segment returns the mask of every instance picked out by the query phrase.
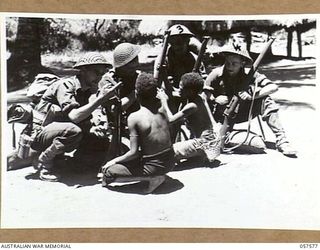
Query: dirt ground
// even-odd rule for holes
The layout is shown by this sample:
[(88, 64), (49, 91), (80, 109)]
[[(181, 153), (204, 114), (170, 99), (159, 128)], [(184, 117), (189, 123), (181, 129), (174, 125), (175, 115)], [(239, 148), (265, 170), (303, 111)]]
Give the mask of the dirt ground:
[[(71, 228), (112, 227), (161, 227), (238, 228), (299, 229), (320, 229), (320, 204), (319, 193), (320, 187), (317, 145), (318, 135), (317, 108), (318, 90), (315, 79), (315, 59), (301, 61), (282, 60), (265, 65), (260, 70), (279, 85), (279, 91), (272, 96), (280, 105), (280, 116), (292, 144), (298, 151), (298, 158), (289, 158), (274, 150), (274, 137), (269, 128), (264, 125), (269, 147), (264, 154), (222, 154), (211, 166), (187, 165), (176, 169), (168, 174), (166, 180), (153, 194), (141, 195), (142, 184), (135, 184), (119, 187), (116, 191), (102, 188), (93, 174), (71, 174), (65, 178), (63, 182), (53, 183), (43, 182), (33, 176), (35, 171), (32, 167), (6, 172), (4, 158), (2, 165), (2, 197), (1, 226), (8, 228), (56, 228), (67, 227)], [(5, 141), (7, 150), (11, 148), (10, 127), (6, 126), (3, 135), (9, 135)], [(257, 131), (257, 121), (253, 120), (253, 130)], [(238, 126), (245, 127), (245, 123)]]

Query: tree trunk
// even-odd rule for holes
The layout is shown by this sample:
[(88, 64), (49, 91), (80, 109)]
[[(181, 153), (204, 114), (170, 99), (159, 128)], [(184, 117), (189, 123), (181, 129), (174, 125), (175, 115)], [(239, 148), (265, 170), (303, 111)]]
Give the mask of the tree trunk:
[[(271, 45), (269, 49), (267, 52), (268, 56), (271, 57), (273, 56), (272, 47)], [(272, 31), (268, 30), (270, 31), (267, 31), (268, 39), (268, 42), (271, 37), (272, 39), (272, 33), (273, 35)]]
[(297, 39), (298, 51), (299, 58), (302, 58), (302, 45), (301, 36), (301, 32), (298, 26), (296, 31), (297, 35)]
[(288, 35), (287, 40), (287, 57), (291, 57), (292, 55), (292, 44), (293, 36), (293, 32), (291, 28), (290, 28), (288, 29), (287, 30)]
[(249, 30), (245, 32), (246, 42), (246, 48), (249, 53), (250, 53), (250, 51), (252, 43), (252, 39), (251, 30)]
[(40, 50), (40, 29), (42, 28), (43, 20), (42, 18), (19, 18), (18, 23), (17, 36), (13, 48), (11, 56), (7, 62), (7, 83), (8, 91), (10, 91), (22, 88), (28, 85), (34, 79), (35, 75), (44, 70), (41, 64)]

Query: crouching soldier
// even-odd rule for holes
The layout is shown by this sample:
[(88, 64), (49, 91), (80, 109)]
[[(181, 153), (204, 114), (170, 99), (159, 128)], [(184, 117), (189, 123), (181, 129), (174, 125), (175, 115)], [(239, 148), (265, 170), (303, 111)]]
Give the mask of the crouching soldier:
[[(59, 181), (59, 176), (54, 165), (54, 160), (57, 156), (77, 149), (74, 155), (75, 158), (90, 154), (90, 159), (101, 166), (108, 146), (107, 139), (103, 136), (104, 128), (97, 126), (92, 126), (90, 119), (92, 118), (91, 114), (95, 110), (112, 96), (117, 86), (111, 87), (107, 83), (99, 92), (96, 98), (88, 98), (93, 94), (97, 93), (98, 83), (105, 72), (109, 64), (103, 56), (95, 52), (91, 52), (84, 55), (73, 67), (79, 70), (78, 74), (72, 77), (60, 80), (52, 84), (43, 95), (40, 101), (35, 107), (35, 111), (41, 114), (45, 117), (43, 121), (33, 123), (32, 137), (34, 138), (31, 148), (41, 153), (38, 158), (38, 166), (40, 179), (46, 181)], [(80, 159), (79, 164), (84, 163)]]
[(252, 101), (254, 84), (257, 85), (252, 112), (253, 117), (258, 115), (262, 115), (262, 119), (265, 121), (276, 136), (276, 148), (282, 153), (287, 156), (296, 157), (296, 152), (291, 146), (287, 138), (283, 127), (279, 119), (279, 107), (269, 95), (277, 91), (277, 86), (270, 81), (266, 76), (257, 72), (253, 75), (252, 84), (248, 86), (243, 86), (248, 72), (245, 67), (246, 63), (252, 63), (252, 60), (247, 50), (239, 44), (233, 43), (232, 46), (227, 47), (221, 51), (225, 58), (225, 62), (223, 66), (214, 69), (208, 76), (205, 82), (206, 95), (211, 96), (212, 93), (216, 104), (214, 116), (217, 121), (222, 123), (224, 118), (223, 112), (233, 96), (234, 95), (238, 95), (241, 100), (237, 109), (236, 115), (231, 119), (230, 130), (232, 130), (233, 125), (242, 122), (249, 121), (248, 113)]
[[(24, 103), (14, 104), (9, 107), (7, 113), (8, 119), (8, 123), (13, 123), (12, 128), (13, 144), (14, 150), (8, 154), (7, 159), (7, 170), (14, 170), (30, 166), (31, 165), (37, 165), (38, 152), (29, 148), (25, 151), (25, 146), (29, 147), (28, 143), (32, 140), (28, 140), (30, 133), (32, 129), (32, 119), (37, 120), (37, 114), (32, 110), (39, 102), (46, 89), (59, 79), (59, 77), (55, 75), (47, 73), (39, 73), (35, 78), (28, 89), (27, 93), (27, 97), (31, 102), (27, 104)], [(19, 141), (19, 145), (16, 149), (16, 138), (15, 123), (26, 125), (22, 131), (20, 135)], [(10, 100), (8, 97), (8, 101)]]
[(169, 172), (174, 166), (174, 154), (170, 137), (169, 127), (169, 123), (167, 118), (161, 107), (160, 101), (156, 98), (157, 94), (157, 83), (151, 74), (142, 73), (138, 76), (135, 87), (136, 89), (136, 94), (140, 104), (140, 109), (128, 116), (128, 126), (130, 135), (130, 149), (127, 153), (116, 158), (108, 162), (102, 169), (104, 175), (102, 185), (107, 186), (113, 182), (148, 181), (149, 185), (145, 191), (146, 193), (150, 193), (156, 189), (165, 179), (165, 173)]

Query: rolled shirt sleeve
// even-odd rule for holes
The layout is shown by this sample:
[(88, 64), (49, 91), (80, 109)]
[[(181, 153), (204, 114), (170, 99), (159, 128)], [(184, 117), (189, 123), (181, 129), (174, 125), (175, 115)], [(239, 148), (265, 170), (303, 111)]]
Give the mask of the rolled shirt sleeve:
[(76, 93), (76, 88), (74, 84), (69, 80), (65, 80), (58, 85), (56, 92), (56, 96), (59, 106), (60, 106), (63, 113), (68, 114), (72, 109), (80, 107), (80, 104), (77, 102), (75, 97)]

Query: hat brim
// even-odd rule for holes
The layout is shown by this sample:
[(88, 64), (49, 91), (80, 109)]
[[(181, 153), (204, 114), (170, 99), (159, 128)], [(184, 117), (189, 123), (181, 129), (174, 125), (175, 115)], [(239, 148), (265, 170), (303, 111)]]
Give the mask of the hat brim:
[(238, 55), (242, 57), (247, 63), (253, 63), (253, 59), (248, 54), (235, 51), (231, 50), (223, 50), (219, 52), (218, 53), (224, 56), (231, 55)]
[(89, 63), (85, 64), (76, 64), (72, 67), (75, 69), (79, 69), (85, 66), (96, 65), (105, 65), (106, 67), (110, 66), (108, 67), (112, 67), (112, 64), (108, 63), (94, 63), (92, 64)]

